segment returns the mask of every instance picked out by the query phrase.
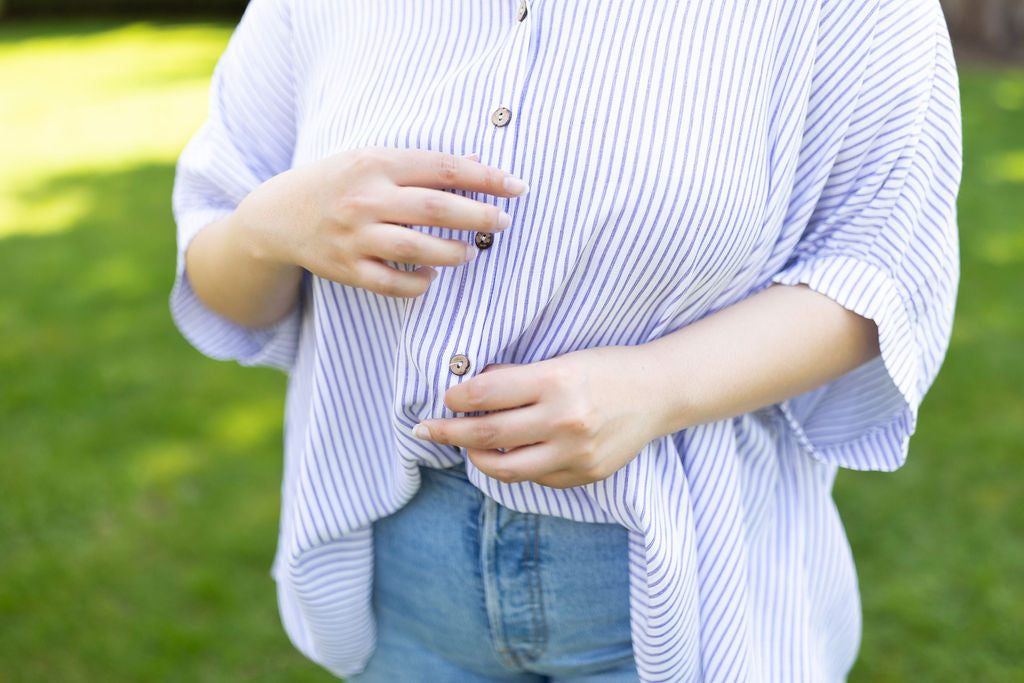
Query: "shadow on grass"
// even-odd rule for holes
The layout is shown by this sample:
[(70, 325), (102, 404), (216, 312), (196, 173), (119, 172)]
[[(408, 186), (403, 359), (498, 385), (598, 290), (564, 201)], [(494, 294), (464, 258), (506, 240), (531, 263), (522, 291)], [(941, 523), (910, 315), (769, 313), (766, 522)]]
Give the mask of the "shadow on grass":
[(169, 164), (147, 164), (112, 172), (63, 174), (32, 190), (42, 196), (72, 192), (79, 202), (79, 214), (62, 230), (39, 236), (15, 235), (0, 239), (0, 475), (0, 536), (4, 543), (0, 577), (0, 681), (257, 680), (333, 681), (294, 651), (280, 629), (269, 568), (275, 543), (279, 495), (284, 376), (274, 371), (245, 369), (204, 359), (181, 339), (170, 321), (166, 299), (173, 279), (175, 240), (169, 200), (174, 168)]

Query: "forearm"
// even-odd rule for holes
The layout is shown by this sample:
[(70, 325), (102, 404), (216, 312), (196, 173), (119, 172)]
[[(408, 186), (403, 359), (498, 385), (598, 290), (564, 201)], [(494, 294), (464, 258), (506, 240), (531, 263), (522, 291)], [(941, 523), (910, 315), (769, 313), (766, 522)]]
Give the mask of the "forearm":
[(692, 426), (736, 416), (788, 399), (824, 385), (879, 355), (877, 328), (873, 322), (851, 312), (826, 297), (806, 287), (772, 286), (750, 297), (650, 343), (637, 347), (638, 372), (647, 396), (657, 397), (658, 433), (667, 434)]
[[(231, 214), (208, 225), (193, 238), (186, 253), (186, 269), (193, 291), (209, 308), (231, 320), (248, 327), (263, 327), (276, 322), (285, 316), (296, 300), (302, 273), (301, 267), (268, 259), (265, 246), (258, 238), (260, 231), (256, 221), (274, 219), (279, 208), (258, 195), (250, 195)], [(267, 185), (281, 185), (284, 178), (280, 176), (269, 181)]]

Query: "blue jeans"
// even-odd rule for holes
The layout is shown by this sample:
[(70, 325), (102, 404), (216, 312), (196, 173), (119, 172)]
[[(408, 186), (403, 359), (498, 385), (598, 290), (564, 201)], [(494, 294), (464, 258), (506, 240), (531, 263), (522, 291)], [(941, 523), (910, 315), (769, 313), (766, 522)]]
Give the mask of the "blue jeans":
[(378, 630), (377, 650), (363, 673), (349, 678), (350, 683), (473, 683), (478, 681), (632, 683), (639, 681), (632, 653), (629, 614), (628, 545), (626, 530), (616, 525), (583, 523), (542, 515), (516, 513), (485, 496), (467, 480), (463, 466), (446, 470), (422, 468), (422, 487), (406, 507), (374, 524), (375, 566), (373, 598)]

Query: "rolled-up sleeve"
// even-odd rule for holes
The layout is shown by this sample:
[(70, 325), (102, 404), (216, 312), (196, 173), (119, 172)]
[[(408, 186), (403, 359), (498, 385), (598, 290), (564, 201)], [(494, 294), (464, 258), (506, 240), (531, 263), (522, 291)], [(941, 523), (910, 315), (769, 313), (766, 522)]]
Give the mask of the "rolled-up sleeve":
[[(881, 357), (819, 389), (781, 404), (781, 409), (798, 440), (811, 454), (827, 462), (854, 469), (893, 470), (903, 464), (921, 400), (935, 378), (949, 344), (959, 272), (955, 204), (961, 174), (961, 130), (957, 75), (946, 26), (936, 0), (887, 1), (878, 2), (866, 49), (849, 52), (845, 63), (833, 55), (819, 68), (817, 118), (811, 117), (804, 145), (810, 151), (830, 145), (825, 109), (845, 102), (840, 135), (819, 182), (814, 171), (799, 177), (790, 214), (799, 214), (803, 205), (812, 206), (807, 224), (787, 265), (771, 279), (779, 284), (804, 284), (877, 324)], [(831, 74), (846, 70), (855, 75), (856, 87)]]
[(270, 327), (257, 329), (241, 326), (208, 309), (198, 298), (190, 285), (185, 265), (185, 252), (194, 237), (211, 222), (229, 214), (256, 186), (291, 167), (295, 141), (295, 84), (289, 11), (285, 0), (252, 0), (213, 73), (208, 118), (188, 144), (178, 160), (172, 203), (177, 227), (177, 270), (170, 298), (171, 315), (183, 336), (201, 352), (213, 358), (287, 369), (292, 365), (296, 351), (299, 326), (299, 310), (297, 305), (283, 320)]

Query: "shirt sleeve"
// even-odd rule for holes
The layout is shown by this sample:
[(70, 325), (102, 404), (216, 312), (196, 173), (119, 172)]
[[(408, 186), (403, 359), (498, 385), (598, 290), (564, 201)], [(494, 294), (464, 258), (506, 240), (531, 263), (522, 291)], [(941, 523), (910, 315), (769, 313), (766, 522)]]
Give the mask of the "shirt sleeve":
[[(961, 174), (961, 128), (957, 76), (947, 29), (937, 0), (881, 0), (873, 4), (873, 21), (864, 22), (864, 43), (849, 42), (826, 54), (816, 68), (803, 151), (789, 215), (809, 214), (806, 226), (787, 265), (772, 278), (776, 283), (806, 285), (878, 325), (881, 356), (824, 387), (780, 404), (783, 415), (803, 446), (822, 461), (854, 469), (890, 471), (903, 464), (921, 400), (937, 374), (949, 342), (959, 271), (955, 202)], [(843, 2), (823, 26), (821, 39), (827, 40), (830, 26), (864, 18), (844, 15)], [(870, 3), (845, 3), (846, 8)]]
[(178, 161), (172, 201), (177, 228), (177, 270), (170, 298), (171, 315), (184, 337), (204, 354), (219, 360), (236, 360), (245, 365), (265, 365), (285, 370), (290, 367), (296, 354), (300, 314), (298, 304), (282, 321), (270, 327), (257, 329), (241, 326), (208, 309), (195, 295), (185, 269), (185, 250), (198, 232), (215, 220), (231, 213), (246, 195), (263, 182), (291, 166), (295, 140), (295, 88), (289, 11), (285, 0), (252, 0), (215, 68), (211, 87), (208, 118), (184, 149)]

